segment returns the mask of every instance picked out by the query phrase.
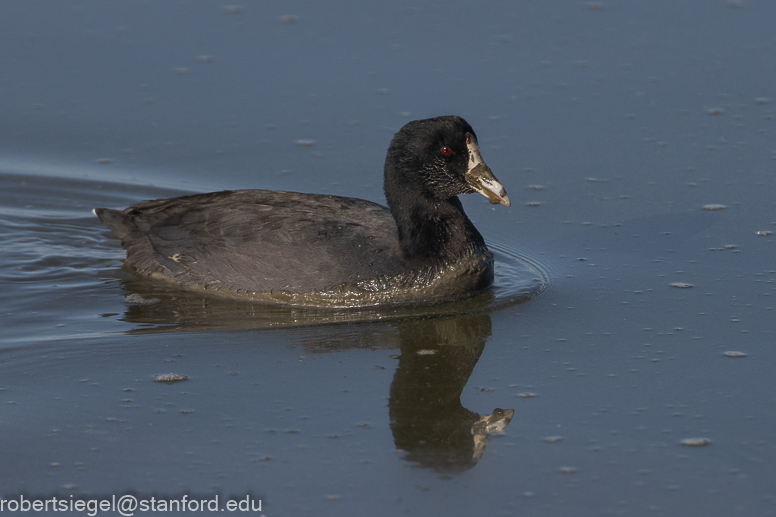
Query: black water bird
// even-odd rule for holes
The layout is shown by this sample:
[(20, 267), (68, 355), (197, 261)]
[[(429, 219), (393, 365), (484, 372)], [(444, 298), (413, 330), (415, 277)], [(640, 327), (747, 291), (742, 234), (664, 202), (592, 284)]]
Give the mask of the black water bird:
[(474, 129), (463, 119), (454, 115), (409, 122), (395, 134), (388, 150), (384, 170), (384, 190), (389, 208), (364, 200), (339, 196), (264, 190), (225, 191), (144, 202), (122, 210), (98, 208), (93, 211), (120, 239), (127, 252), (126, 266), (138, 274), (175, 283), (187, 289), (208, 291), (226, 296), (304, 305), (352, 306), (449, 300), (469, 296), (490, 286), (493, 281), (493, 257), (480, 233), (467, 217), (457, 195), (478, 192), (493, 204), (511, 205), (505, 191), (481, 157)]

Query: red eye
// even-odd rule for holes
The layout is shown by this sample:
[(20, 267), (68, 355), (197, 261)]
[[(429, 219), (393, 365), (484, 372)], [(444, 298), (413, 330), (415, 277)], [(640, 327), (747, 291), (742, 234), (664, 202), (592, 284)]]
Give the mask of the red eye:
[(454, 151), (450, 148), (448, 147), (444, 147), (441, 149), (441, 153), (445, 156), (449, 156), (453, 155)]

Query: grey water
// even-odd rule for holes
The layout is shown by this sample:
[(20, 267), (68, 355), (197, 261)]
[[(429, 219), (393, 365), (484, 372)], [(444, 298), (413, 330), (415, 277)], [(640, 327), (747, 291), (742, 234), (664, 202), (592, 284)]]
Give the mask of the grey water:
[[(264, 515), (776, 515), (776, 445), (774, 299), (776, 288), (776, 42), (773, 1), (692, 1), (680, 2), (520, 2), (263, 3), (83, 1), (4, 3), (0, 6), (0, 488), (0, 498), (183, 497), (261, 498)], [(249, 304), (208, 298), (137, 278), (122, 269), (120, 243), (90, 211), (95, 205), (121, 208), (143, 200), (231, 188), (264, 188), (354, 196), (382, 203), (382, 165), (391, 135), (409, 120), (445, 114), (463, 115), (476, 130), (484, 158), (506, 189), (514, 205), (493, 207), (479, 195), (461, 199), (497, 257), (496, 286), (469, 301), (427, 307), (318, 310)], [(188, 376), (181, 382), (154, 382), (165, 372)], [(478, 420), (490, 414), (496, 424), (488, 435)]]

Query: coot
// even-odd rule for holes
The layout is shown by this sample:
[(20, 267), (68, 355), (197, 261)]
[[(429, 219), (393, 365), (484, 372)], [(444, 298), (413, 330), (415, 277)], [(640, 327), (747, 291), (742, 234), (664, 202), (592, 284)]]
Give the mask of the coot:
[(122, 210), (98, 208), (93, 211), (121, 240), (127, 254), (125, 265), (138, 274), (175, 283), (187, 289), (207, 291), (227, 296), (302, 305), (353, 306), (444, 301), (472, 295), (492, 285), (494, 273), (493, 257), (477, 229), (467, 217), (457, 195), (476, 192), (486, 196), (492, 204), (510, 205), (507, 193), (482, 160), (473, 128), (463, 119), (454, 115), (409, 122), (395, 134), (388, 150), (384, 170), (384, 190), (389, 208), (364, 200), (340, 196), (264, 190), (225, 191), (144, 202)]

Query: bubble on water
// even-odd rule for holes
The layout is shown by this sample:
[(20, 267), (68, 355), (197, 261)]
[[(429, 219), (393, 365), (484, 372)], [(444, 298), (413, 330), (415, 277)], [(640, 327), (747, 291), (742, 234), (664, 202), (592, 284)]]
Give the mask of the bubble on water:
[(758, 231), (757, 230), (756, 235), (761, 236), (768, 236), (772, 234), (772, 232), (770, 231)]
[(712, 442), (708, 438), (700, 437), (695, 438), (688, 438), (684, 439), (680, 442), (682, 446), (700, 447), (707, 446)]
[(170, 372), (171, 373), (157, 374), (154, 378), (154, 382), (162, 382), (171, 383), (183, 381), (189, 378), (188, 376), (174, 373)]
[(309, 147), (315, 145), (315, 144), (314, 140), (304, 139), (299, 139), (301, 140), (296, 140), (296, 145), (305, 147)]
[(549, 443), (556, 443), (562, 441), (563, 438), (560, 436), (550, 436), (545, 438), (545, 441)]
[(534, 201), (526, 203), (527, 206), (532, 207), (538, 207), (542, 204), (541, 203), (536, 201)]
[(516, 395), (516, 398), (530, 398), (535, 397), (535, 393), (529, 392), (524, 392)]
[(707, 204), (703, 206), (703, 209), (709, 211), (713, 211), (722, 210), (727, 208), (727, 205), (719, 204)]
[(680, 282), (673, 282), (675, 283), (670, 284), (670, 286), (678, 288), (691, 288), (695, 286), (692, 284)]
[(711, 108), (707, 110), (707, 113), (710, 115), (719, 115), (723, 113), (724, 111), (724, 109), (720, 108)]
[(157, 298), (145, 298), (139, 294), (134, 293), (124, 297), (124, 301), (129, 304), (136, 305), (152, 305), (158, 303), (160, 300)]
[(576, 467), (568, 466), (564, 466), (559, 469), (561, 473), (568, 474), (572, 474), (577, 472), (577, 468)]
[(433, 355), (437, 353), (437, 351), (435, 350), (425, 349), (424, 349), (416, 351), (417, 355)]
[(740, 358), (747, 357), (747, 354), (739, 351), (725, 351), (723, 355), (727, 357), (736, 358)]

